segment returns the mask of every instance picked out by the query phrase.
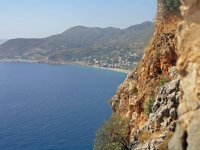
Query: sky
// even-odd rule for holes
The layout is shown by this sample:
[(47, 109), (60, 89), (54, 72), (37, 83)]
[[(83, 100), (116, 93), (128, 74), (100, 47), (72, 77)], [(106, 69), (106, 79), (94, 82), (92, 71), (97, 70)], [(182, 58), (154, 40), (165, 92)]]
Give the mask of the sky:
[(72, 27), (79, 25), (89, 27), (114, 27), (123, 29), (133, 25), (141, 23), (145, 21), (153, 21), (156, 13), (156, 0), (0, 0), (0, 39), (28, 38), (42, 38), (50, 36), (50, 35), (59, 34)]

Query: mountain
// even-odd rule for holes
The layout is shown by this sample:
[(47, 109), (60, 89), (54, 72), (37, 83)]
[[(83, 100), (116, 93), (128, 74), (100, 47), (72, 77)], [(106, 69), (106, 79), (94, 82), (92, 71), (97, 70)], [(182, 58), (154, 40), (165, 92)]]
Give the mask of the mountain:
[[(154, 30), (154, 24), (151, 22), (144, 22), (144, 23), (132, 26), (125, 29), (122, 29), (110, 27), (106, 28), (90, 27), (79, 26), (73, 27), (63, 32), (63, 33), (40, 39), (13, 39), (8, 41), (0, 46), (0, 60), (19, 59), (36, 61), (51, 62), (60, 62), (58, 63), (67, 62), (72, 62), (77, 61), (91, 63), (95, 63), (94, 60), (108, 64), (112, 61), (119, 62), (118, 56), (119, 58), (124, 60), (126, 59), (138, 61), (142, 55), (142, 50), (147, 44), (148, 40), (152, 37)], [(130, 57), (125, 57), (126, 55), (130, 55)]]
[(144, 22), (140, 24), (134, 25), (127, 28), (126, 29), (126, 30), (139, 31), (143, 30), (149, 27), (150, 25), (151, 27), (152, 22), (148, 21)]
[(6, 42), (7, 41), (9, 40), (5, 39), (0, 39), (0, 45)]

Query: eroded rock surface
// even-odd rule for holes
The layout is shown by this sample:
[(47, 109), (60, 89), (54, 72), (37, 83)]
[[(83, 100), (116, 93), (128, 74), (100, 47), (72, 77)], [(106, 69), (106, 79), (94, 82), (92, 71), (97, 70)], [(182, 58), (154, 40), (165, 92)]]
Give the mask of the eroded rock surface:
[(178, 71), (180, 75), (180, 104), (178, 108), (178, 123), (176, 131), (174, 135), (169, 144), (170, 150), (200, 150), (200, 0), (182, 0), (183, 4), (181, 8), (182, 13), (185, 19), (179, 26), (178, 41), (178, 47), (180, 55), (177, 65)]
[[(179, 102), (179, 88), (178, 90), (179, 82), (179, 78), (177, 78), (171, 81), (172, 82), (167, 83), (160, 87), (159, 91), (153, 106), (152, 111), (147, 122), (139, 129), (135, 131), (133, 136), (134, 140), (131, 144), (132, 150), (137, 150), (135, 149), (142, 150), (158, 150), (159, 148), (159, 144), (161, 144), (165, 139), (170, 132), (174, 132), (175, 130), (177, 119), (177, 109)], [(144, 131), (150, 133), (150, 134), (147, 140), (143, 143), (139, 140), (140, 134)]]

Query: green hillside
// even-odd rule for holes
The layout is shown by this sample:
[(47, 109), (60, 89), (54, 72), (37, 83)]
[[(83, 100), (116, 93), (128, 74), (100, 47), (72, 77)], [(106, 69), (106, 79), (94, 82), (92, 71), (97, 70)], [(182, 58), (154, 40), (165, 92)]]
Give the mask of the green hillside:
[(122, 60), (131, 63), (140, 59), (142, 55), (142, 49), (146, 46), (148, 41), (153, 34), (154, 30), (154, 24), (151, 22), (144, 22), (144, 23), (128, 27), (129, 28), (123, 29), (115, 28), (111, 27), (105, 28), (77, 26), (69, 29), (60, 34), (54, 35), (46, 38), (38, 39), (13, 39), (6, 42), (0, 46), (0, 61), (13, 60), (22, 60), (29, 61), (50, 62), (63, 63), (79, 61), (80, 62), (84, 62), (88, 64), (100, 64), (99, 62), (104, 63), (105, 66), (112, 63), (117, 63)]

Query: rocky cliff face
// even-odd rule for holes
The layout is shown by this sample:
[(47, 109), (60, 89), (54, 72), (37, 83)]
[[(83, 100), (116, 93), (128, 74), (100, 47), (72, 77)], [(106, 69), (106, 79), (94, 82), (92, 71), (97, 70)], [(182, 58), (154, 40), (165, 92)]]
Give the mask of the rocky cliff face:
[[(130, 149), (146, 149), (150, 149), (154, 150), (159, 149), (163, 149), (166, 145), (173, 132), (174, 132), (177, 120), (177, 109), (179, 102), (179, 88), (178, 90), (179, 80), (177, 70), (175, 66), (179, 55), (177, 44), (177, 35), (178, 31), (177, 27), (178, 23), (182, 20), (179, 14), (170, 14), (166, 15), (162, 10), (161, 6), (158, 0), (158, 12), (156, 22), (156, 30), (153, 37), (148, 46), (145, 50), (144, 55), (138, 67), (133, 70), (127, 77), (124, 82), (119, 86), (115, 96), (109, 101), (111, 105), (114, 113), (123, 117), (131, 119), (130, 124), (129, 139)], [(150, 99), (154, 99), (156, 101), (154, 102), (152, 112), (149, 117), (145, 114), (146, 104)]]
[(178, 70), (180, 77), (180, 104), (178, 108), (178, 122), (175, 134), (169, 144), (169, 148), (172, 150), (200, 150), (200, 142), (199, 144), (200, 138), (200, 0), (182, 0), (183, 5), (181, 8), (182, 14), (185, 19), (179, 26), (178, 41), (178, 47), (180, 55), (177, 65)]
[(152, 108), (152, 112), (149, 117), (145, 124), (140, 128), (135, 131), (133, 135), (134, 140), (131, 144), (131, 149), (134, 150), (139, 150), (143, 149), (148, 150), (148, 149), (153, 150), (161, 149), (162, 150), (167, 146), (168, 141), (166, 141), (169, 137), (175, 131), (177, 116), (177, 107), (179, 103), (179, 92), (178, 88), (179, 82), (179, 78), (177, 78), (171, 81), (172, 82), (167, 83), (160, 87), (158, 94)]

